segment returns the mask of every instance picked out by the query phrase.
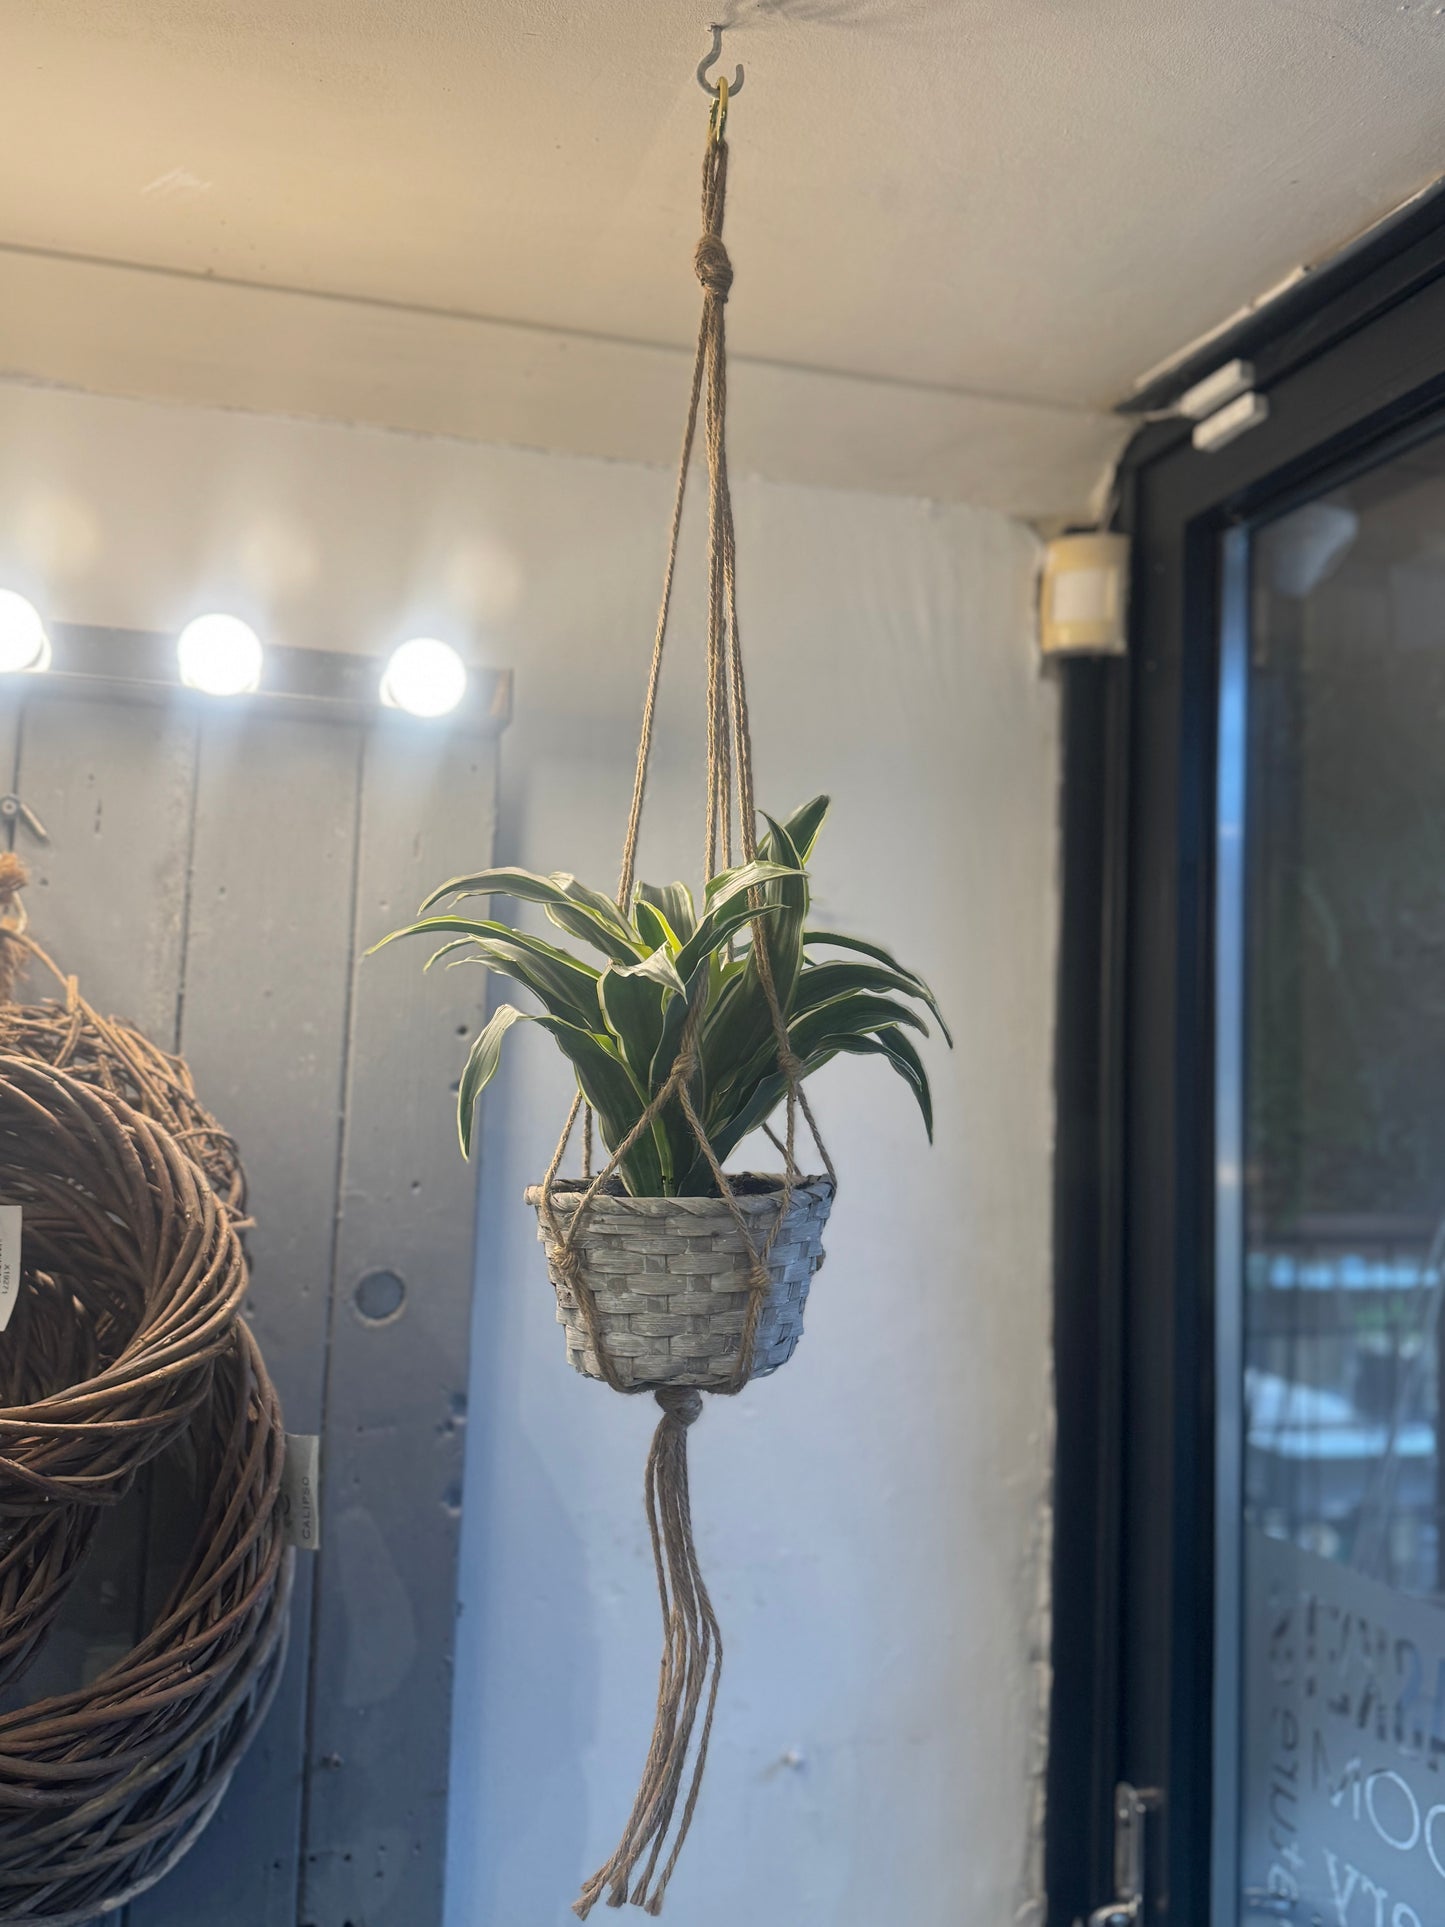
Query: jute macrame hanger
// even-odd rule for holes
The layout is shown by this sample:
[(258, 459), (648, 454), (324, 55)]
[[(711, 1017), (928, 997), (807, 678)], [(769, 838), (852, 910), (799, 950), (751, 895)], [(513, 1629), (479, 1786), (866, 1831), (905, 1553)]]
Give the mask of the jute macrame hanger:
[[(694, 253), (703, 304), (617, 895), (625, 915), (632, 896), (687, 484), (701, 412), (709, 488), (706, 652), (707, 742), (704, 871), (708, 880), (733, 864), (734, 840), (743, 863), (758, 856), (751, 731), (737, 610), (737, 557), (725, 438), (727, 396), (725, 309), (734, 274), (722, 236), (726, 195), (728, 82), (719, 78), (702, 175), (702, 234)], [(657, 1915), (695, 1811), (712, 1729), (722, 1662), (721, 1633), (698, 1563), (691, 1520), (686, 1435), (703, 1408), (699, 1390), (671, 1385), (654, 1393), (663, 1412), (648, 1459), (645, 1493), (665, 1634), (655, 1727), (638, 1794), (616, 1853), (584, 1885), (573, 1910), (584, 1919), (603, 1896), (611, 1907), (632, 1903)], [(792, 1050), (770, 956), (766, 921), (760, 914), (751, 924), (754, 959), (772, 1022), (786, 1093), (785, 1134), (768, 1133), (784, 1158), (777, 1211), (760, 1246), (711, 1145), (693, 1091), (702, 1003), (687, 1018), (671, 1075), (599, 1172), (592, 1171), (590, 1110), (584, 1123), (584, 1190), (565, 1226), (556, 1209), (554, 1190), (584, 1099), (576, 1097), (541, 1187), (539, 1210), (567, 1286), (574, 1293), (602, 1376), (615, 1390), (628, 1391), (608, 1350), (578, 1240), (589, 1211), (615, 1177), (625, 1157), (670, 1102), (677, 1100), (749, 1255), (747, 1306), (731, 1393), (742, 1391), (753, 1371), (758, 1324), (770, 1284), (769, 1261), (802, 1177), (796, 1149), (800, 1113), (834, 1184), (837, 1177), (802, 1085), (802, 1066)]]

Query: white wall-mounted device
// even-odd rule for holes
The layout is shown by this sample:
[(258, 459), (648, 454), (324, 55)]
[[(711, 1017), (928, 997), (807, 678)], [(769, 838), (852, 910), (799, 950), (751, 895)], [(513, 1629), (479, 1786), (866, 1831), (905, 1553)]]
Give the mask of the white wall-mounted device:
[(1127, 649), (1129, 538), (1121, 534), (1094, 532), (1057, 537), (1046, 545), (1040, 598), (1040, 642), (1045, 656), (1071, 654), (1122, 655)]

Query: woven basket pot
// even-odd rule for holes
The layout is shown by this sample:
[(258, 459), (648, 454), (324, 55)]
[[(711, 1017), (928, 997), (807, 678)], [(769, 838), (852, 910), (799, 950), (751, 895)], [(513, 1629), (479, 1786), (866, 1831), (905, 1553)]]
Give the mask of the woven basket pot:
[[(746, 1175), (731, 1180), (738, 1208), (749, 1228), (746, 1243), (724, 1198), (632, 1197), (616, 1189), (596, 1197), (586, 1214), (576, 1247), (597, 1302), (601, 1336), (622, 1386), (640, 1392), (678, 1386), (719, 1392), (735, 1388), (754, 1252), (764, 1250), (782, 1202), (781, 1180)], [(832, 1180), (812, 1176), (795, 1185), (787, 1217), (768, 1254), (769, 1288), (757, 1325), (750, 1377), (767, 1376), (790, 1358), (802, 1334), (804, 1309), (812, 1279), (824, 1259), (822, 1238), (834, 1197)], [(541, 1204), (541, 1188), (529, 1187), (525, 1201), (536, 1208), (571, 1365), (587, 1377), (605, 1379), (575, 1296), (567, 1283)], [(575, 1179), (554, 1184), (551, 1207), (564, 1234), (569, 1229), (586, 1184)]]

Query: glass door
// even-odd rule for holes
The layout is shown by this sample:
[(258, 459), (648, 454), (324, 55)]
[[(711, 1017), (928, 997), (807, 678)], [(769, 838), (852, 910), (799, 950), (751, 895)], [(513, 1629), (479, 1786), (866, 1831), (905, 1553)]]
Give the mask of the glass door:
[(1290, 1921), (1321, 1927), (1440, 1927), (1445, 1921), (1445, 1478), (1440, 1447), (1445, 1239), (1445, 436), (1423, 441), (1269, 522), (1224, 536), (1215, 873), (1215, 1254), (1217, 1498), (1214, 1541), (1214, 1927)]

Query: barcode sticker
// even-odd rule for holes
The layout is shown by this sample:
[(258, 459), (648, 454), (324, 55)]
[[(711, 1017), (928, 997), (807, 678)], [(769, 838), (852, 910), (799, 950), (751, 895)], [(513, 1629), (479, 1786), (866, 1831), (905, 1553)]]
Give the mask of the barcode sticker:
[(0, 1205), (0, 1332), (7, 1327), (19, 1295), (21, 1276), (22, 1207)]
[(302, 1550), (317, 1551), (320, 1544), (320, 1438), (316, 1435), (286, 1434), (285, 1455), (280, 1500), (284, 1535), (289, 1544)]

